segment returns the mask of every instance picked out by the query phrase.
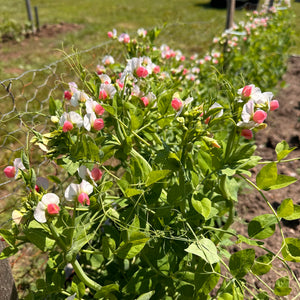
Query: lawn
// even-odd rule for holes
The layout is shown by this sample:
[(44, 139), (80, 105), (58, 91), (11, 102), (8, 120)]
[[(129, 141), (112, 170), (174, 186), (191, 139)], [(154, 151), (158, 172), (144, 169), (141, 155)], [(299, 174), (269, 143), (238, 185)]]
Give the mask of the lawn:
[[(89, 48), (107, 41), (107, 31), (116, 28), (119, 33), (123, 32), (134, 33), (141, 27), (147, 29), (167, 24), (159, 39), (159, 43), (165, 43), (176, 49), (182, 49), (187, 54), (204, 53), (215, 35), (221, 34), (225, 27), (226, 13), (225, 9), (214, 9), (210, 7), (209, 0), (174, 0), (170, 1), (162, 0), (147, 0), (143, 1), (135, 0), (131, 1), (125, 0), (114, 2), (106, 0), (101, 1), (89, 0), (81, 1), (67, 0), (63, 1), (55, 0), (51, 1), (31, 0), (32, 11), (34, 6), (38, 7), (41, 27), (46, 24), (58, 24), (62, 22), (69, 24), (76, 24), (81, 25), (80, 29), (51, 37), (39, 38), (32, 38), (16, 44), (4, 43), (0, 50), (0, 80), (21, 74), (23, 71), (41, 67), (59, 59), (63, 54), (58, 50), (64, 48), (69, 54), (74, 49), (81, 50)], [(5, 19), (12, 18), (22, 23), (26, 23), (27, 17), (25, 2), (13, 0), (9, 2), (0, 0), (1, 11), (0, 18)], [(236, 11), (236, 19), (241, 18), (245, 11)]]

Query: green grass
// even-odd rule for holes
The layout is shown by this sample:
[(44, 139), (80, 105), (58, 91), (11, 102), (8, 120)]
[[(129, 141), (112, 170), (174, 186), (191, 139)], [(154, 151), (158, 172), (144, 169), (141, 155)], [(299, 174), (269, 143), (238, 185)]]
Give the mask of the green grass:
[[(49, 38), (24, 40), (21, 44), (3, 44), (0, 53), (4, 59), (0, 59), (0, 70), (2, 66), (0, 76), (1, 80), (33, 68), (39, 68), (62, 57), (62, 53), (57, 50), (63, 48), (70, 54), (72, 47), (79, 50), (87, 49), (108, 40), (106, 32), (115, 27), (119, 33), (125, 31), (129, 33), (135, 33), (137, 29), (141, 27), (148, 29), (167, 23), (167, 27), (163, 32), (158, 42), (167, 44), (176, 49), (181, 49), (188, 54), (205, 52), (213, 37), (219, 34), (224, 30), (226, 14), (225, 9), (213, 9), (209, 7), (209, 0), (173, 0), (169, 1), (163, 0), (121, 0), (116, 2), (109, 0), (96, 1), (92, 0), (79, 1), (73, 0), (61, 0), (46, 1), (31, 0), (32, 7), (38, 6), (41, 26), (45, 24), (74, 23), (82, 25), (80, 30)], [(11, 0), (8, 4), (6, 0), (0, 0), (1, 12), (5, 17), (16, 19), (24, 23), (28, 20), (24, 1)], [(236, 17), (238, 18), (245, 13), (237, 10)]]

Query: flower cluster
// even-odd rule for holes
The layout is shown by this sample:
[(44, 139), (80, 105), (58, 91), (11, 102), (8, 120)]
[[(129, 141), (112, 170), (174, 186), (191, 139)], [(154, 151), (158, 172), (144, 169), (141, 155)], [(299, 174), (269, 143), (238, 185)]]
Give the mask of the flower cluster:
[(267, 125), (263, 123), (267, 116), (267, 112), (272, 111), (278, 108), (279, 104), (277, 100), (272, 100), (273, 96), (272, 92), (265, 92), (263, 94), (259, 88), (252, 84), (244, 87), (238, 90), (239, 97), (238, 102), (244, 103), (241, 115), (241, 119), (237, 124), (242, 130), (241, 135), (248, 139), (251, 139), (253, 135), (252, 133), (252, 129), (262, 129)]

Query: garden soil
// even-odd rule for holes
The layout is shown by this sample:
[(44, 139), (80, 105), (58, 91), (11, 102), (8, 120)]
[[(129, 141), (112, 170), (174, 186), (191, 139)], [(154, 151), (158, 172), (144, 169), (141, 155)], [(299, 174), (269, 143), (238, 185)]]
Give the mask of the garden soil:
[[(262, 157), (264, 161), (276, 161), (276, 155), (275, 148), (276, 144), (284, 140), (292, 147), (296, 148), (286, 159), (300, 157), (300, 57), (290, 56), (288, 63), (288, 68), (286, 73), (283, 78), (286, 83), (286, 87), (279, 90), (278, 94), (273, 98), (278, 100), (280, 104), (279, 109), (270, 113), (266, 121), (268, 127), (258, 132), (255, 137), (257, 147), (256, 154)], [(255, 216), (272, 213), (270, 209), (260, 194), (253, 189), (245, 189), (239, 198), (237, 210), (235, 227), (238, 233), (248, 236), (247, 231), (247, 225)], [(300, 204), (300, 160), (284, 163), (278, 165), (278, 173), (295, 177), (299, 180), (288, 187), (264, 193), (267, 198), (275, 209), (279, 206), (282, 201), (287, 198), (291, 198), (295, 204)], [(287, 276), (291, 277), (283, 268), (282, 262), (278, 261), (274, 263), (274, 271), (263, 275), (262, 278), (271, 288), (274, 288), (275, 281), (283, 276)], [(289, 221), (282, 219), (281, 224), (285, 236), (288, 237), (300, 238), (300, 224), (299, 220), (293, 221)], [(276, 253), (280, 250), (282, 241), (278, 225), (274, 235), (264, 241), (265, 247)], [(300, 295), (296, 297), (300, 292), (300, 288), (291, 280), (290, 284), (295, 290), (289, 296), (281, 297), (277, 299), (300, 299)], [(299, 281), (300, 279), (300, 263), (289, 263), (290, 267), (294, 272)], [(257, 289), (267, 290), (263, 283), (254, 278), (252, 281), (253, 286)], [(251, 180), (255, 183), (255, 178), (261, 167), (257, 167), (252, 170)], [(232, 251), (236, 251), (241, 250), (237, 244)], [(259, 255), (266, 254), (264, 251), (259, 251)]]

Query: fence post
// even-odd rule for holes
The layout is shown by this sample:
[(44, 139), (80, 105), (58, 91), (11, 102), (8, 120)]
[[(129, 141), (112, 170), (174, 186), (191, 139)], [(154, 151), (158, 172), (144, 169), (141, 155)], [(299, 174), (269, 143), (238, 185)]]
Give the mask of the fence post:
[(31, 24), (32, 31), (34, 31), (33, 20), (31, 9), (31, 7), (30, 0), (25, 0), (26, 4), (28, 19)]
[(40, 25), (39, 21), (38, 8), (37, 6), (34, 6), (35, 15), (36, 25), (37, 32), (41, 31), (40, 30)]
[(227, 13), (226, 24), (226, 28), (224, 29), (228, 29), (233, 27), (233, 18), (235, 9), (235, 5), (236, 1), (234, 0), (227, 0)]
[[(18, 296), (13, 277), (11, 271), (9, 263), (7, 259), (3, 259), (5, 260), (0, 260), (0, 292), (1, 300), (17, 300)], [(0, 254), (5, 247), (5, 246), (4, 242), (0, 240)]]

